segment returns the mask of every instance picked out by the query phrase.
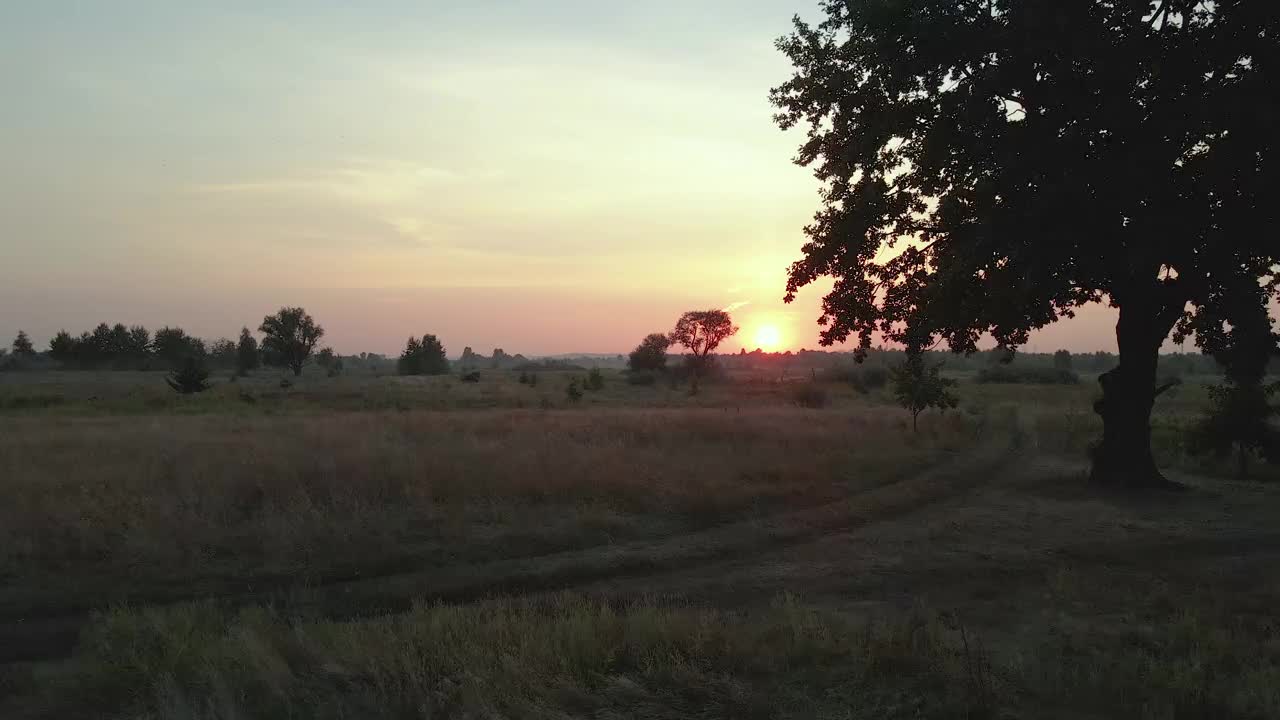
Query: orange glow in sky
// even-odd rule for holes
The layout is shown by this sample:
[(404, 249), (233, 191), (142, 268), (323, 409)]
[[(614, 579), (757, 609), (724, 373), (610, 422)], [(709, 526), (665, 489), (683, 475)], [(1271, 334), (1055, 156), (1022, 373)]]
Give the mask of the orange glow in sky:
[(778, 350), (782, 344), (782, 335), (777, 325), (765, 323), (758, 326), (754, 333), (754, 342), (755, 346), (765, 351), (770, 352)]

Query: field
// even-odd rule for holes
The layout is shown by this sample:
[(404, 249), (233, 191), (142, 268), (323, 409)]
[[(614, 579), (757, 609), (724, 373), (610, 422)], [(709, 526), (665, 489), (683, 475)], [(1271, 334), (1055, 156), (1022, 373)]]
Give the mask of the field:
[[(919, 434), (882, 389), (861, 395), (842, 383), (735, 376), (691, 397), (684, 388), (633, 386), (607, 371), (604, 388), (574, 403), (564, 392), (572, 373), (542, 372), (533, 387), (494, 371), (472, 385), (450, 377), (305, 376), (285, 387), (273, 372), (219, 384), (203, 395), (177, 396), (154, 373), (0, 373), (0, 717), (241, 718), (313, 717), (764, 718), (1259, 718), (1280, 717), (1280, 575), (1280, 483), (1234, 480), (1231, 466), (1189, 457), (1182, 436), (1206, 402), (1203, 385), (1189, 381), (1158, 401), (1154, 442), (1162, 464), (1184, 492), (1120, 495), (1085, 484), (1086, 452), (1100, 425), (1090, 410), (1096, 386), (979, 385), (961, 377), (958, 410), (922, 416)], [(820, 398), (798, 405), (801, 388)]]

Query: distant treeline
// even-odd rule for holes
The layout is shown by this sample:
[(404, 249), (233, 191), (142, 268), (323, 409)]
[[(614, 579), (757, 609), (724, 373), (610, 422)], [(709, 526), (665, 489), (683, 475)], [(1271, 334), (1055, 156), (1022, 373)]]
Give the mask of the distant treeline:
[[(247, 343), (263, 365), (279, 365), (279, 359), (270, 357), (270, 348), (259, 348), (256, 341), (246, 343), (248, 328), (242, 329), (240, 342), (225, 338), (208, 341), (191, 335), (179, 327), (163, 327), (151, 333), (145, 326), (101, 323), (93, 330), (74, 335), (64, 330), (58, 332), (43, 353), (32, 348), (22, 332), (13, 352), (0, 351), (0, 369), (51, 368), (90, 370), (171, 370), (180, 367), (187, 357), (195, 357), (214, 370), (231, 370), (243, 366)], [(975, 373), (982, 382), (1072, 382), (1078, 374), (1099, 374), (1117, 366), (1118, 356), (1110, 352), (1073, 353), (1063, 350), (1052, 353), (1005, 352), (991, 349), (966, 356), (938, 350), (926, 353), (927, 360), (944, 363), (947, 371)], [(836, 374), (854, 365), (853, 353), (846, 351), (803, 350), (769, 353), (758, 350), (716, 355), (716, 365), (722, 370), (763, 370), (789, 373), (814, 371)], [(579, 370), (589, 367), (626, 367), (626, 356), (592, 355), (531, 358), (496, 348), (491, 355), (479, 355), (467, 346), (455, 364), (463, 370)], [(1161, 354), (1158, 369), (1163, 376), (1218, 375), (1223, 370), (1212, 357), (1198, 353)], [(327, 350), (325, 360), (339, 359), (346, 371), (396, 372), (396, 359), (375, 353), (341, 356)], [(904, 361), (904, 351), (878, 347), (868, 352), (864, 367), (896, 367)], [(1271, 373), (1280, 374), (1280, 360), (1271, 363)]]
[[(1064, 382), (1064, 373), (1097, 374), (1110, 370), (1118, 364), (1118, 355), (1109, 352), (1075, 353), (1063, 350), (1052, 353), (1009, 352), (989, 349), (965, 356), (943, 351), (925, 352), (926, 361), (944, 364), (947, 371), (970, 372), (985, 376), (987, 382), (1003, 382), (1017, 374), (1033, 374), (1045, 381)], [(833, 370), (854, 365), (853, 353), (844, 351), (815, 351), (806, 349), (798, 352), (766, 353), (759, 350), (718, 356), (718, 363), (725, 369), (772, 369), (790, 371)], [(1170, 353), (1159, 357), (1159, 372), (1166, 376), (1207, 375), (1222, 374), (1222, 368), (1213, 357), (1199, 353)], [(886, 348), (877, 348), (869, 351), (863, 364), (872, 367), (897, 367), (905, 360), (905, 351)], [(1272, 362), (1273, 372), (1280, 372), (1280, 362)]]

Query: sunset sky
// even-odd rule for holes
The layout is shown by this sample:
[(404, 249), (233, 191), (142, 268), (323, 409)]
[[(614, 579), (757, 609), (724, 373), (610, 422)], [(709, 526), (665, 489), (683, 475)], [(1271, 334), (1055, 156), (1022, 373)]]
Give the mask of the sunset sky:
[[(6, 2), (0, 9), (0, 328), (6, 340), (24, 327), (42, 348), (61, 326), (77, 332), (102, 321), (181, 326), (203, 337), (233, 336), (283, 304), (304, 305), (327, 329), (326, 341), (340, 352), (398, 352), (408, 334), (437, 333), (454, 356), (465, 346), (526, 353), (625, 352), (648, 332), (669, 330), (682, 310), (731, 307), (744, 332), (727, 350), (754, 346), (762, 328), (776, 328), (783, 348), (817, 347), (816, 309), (824, 287), (811, 287), (791, 306), (782, 303), (786, 267), (800, 254), (801, 229), (817, 206), (816, 181), (789, 162), (800, 139), (773, 126), (766, 91), (788, 76), (788, 65), (772, 45), (795, 13), (813, 16), (816, 0), (649, 0), (643, 3), (531, 0), (318, 2), (77, 2)], [(1100, 309), (1035, 337), (1034, 350), (1114, 348), (1110, 312)]]

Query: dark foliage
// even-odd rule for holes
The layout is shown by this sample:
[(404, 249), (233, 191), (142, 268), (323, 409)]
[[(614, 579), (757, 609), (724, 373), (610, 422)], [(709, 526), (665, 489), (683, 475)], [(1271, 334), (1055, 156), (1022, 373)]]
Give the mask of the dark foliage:
[(439, 375), (448, 373), (450, 368), (445, 349), (437, 336), (430, 334), (424, 334), (420, 340), (411, 336), (407, 342), (406, 348), (399, 358), (397, 368), (400, 375)]
[(579, 383), (579, 379), (575, 377), (571, 378), (566, 388), (566, 396), (570, 402), (578, 402), (583, 398), (584, 393)]
[(327, 377), (335, 377), (341, 374), (344, 367), (343, 359), (337, 355), (333, 349), (329, 347), (325, 347), (318, 352), (315, 359), (316, 365), (325, 370)]
[(166, 379), (167, 384), (176, 392), (183, 394), (193, 394), (203, 392), (211, 387), (207, 380), (209, 373), (199, 358), (193, 357), (187, 357), (180, 370), (173, 371)]
[(603, 390), (605, 384), (604, 377), (599, 368), (592, 368), (588, 373), (585, 379), (584, 384), (585, 389), (590, 391), (597, 392)]
[(1067, 350), (1063, 349), (1055, 352), (1053, 358), (1054, 365), (1055, 369), (1066, 371), (1071, 371), (1073, 368), (1073, 361), (1072, 354)]
[(918, 432), (918, 417), (924, 411), (930, 408), (944, 410), (956, 407), (959, 402), (948, 390), (956, 384), (954, 380), (941, 377), (942, 364), (927, 364), (921, 352), (908, 352), (902, 364), (892, 371), (895, 397), (901, 406), (911, 412), (913, 429)]
[(861, 350), (869, 349), (875, 333), (900, 342), (909, 333), (945, 340), (954, 352), (972, 352), (984, 332), (1008, 348), (1025, 344), (1031, 331), (1103, 299), (1118, 307), (1119, 364), (1102, 376), (1104, 435), (1093, 462), (1095, 480), (1134, 485), (1163, 485), (1150, 450), (1150, 414), (1156, 396), (1157, 352), (1165, 338), (1195, 333), (1197, 344), (1232, 320), (1227, 311), (1242, 299), (1280, 298), (1280, 244), (1274, 240), (1280, 112), (1280, 3), (1251, 0), (1188, 1), (1042, 0), (864, 0), (823, 3), (825, 18), (815, 26), (796, 19), (793, 32), (777, 43), (795, 67), (795, 76), (772, 91), (781, 128), (806, 127), (809, 133), (796, 158), (824, 183), (820, 208), (808, 228), (804, 256), (790, 270), (786, 299), (825, 275), (835, 279), (820, 316), (824, 344), (856, 337)]
[(729, 314), (721, 310), (685, 312), (669, 335), (670, 344), (682, 346), (689, 350), (688, 363), (691, 381), (691, 392), (696, 395), (699, 385), (699, 381), (710, 369), (710, 354), (726, 339), (737, 333), (739, 328), (734, 325)]
[(628, 384), (636, 386), (651, 386), (657, 383), (658, 377), (658, 373), (650, 371), (633, 371), (629, 370), (626, 374), (626, 379)]
[(792, 398), (796, 405), (806, 408), (817, 409), (825, 407), (828, 403), (828, 397), (825, 389), (815, 382), (798, 383), (792, 390)]
[(164, 327), (156, 331), (152, 343), (155, 358), (162, 366), (175, 370), (184, 368), (188, 359), (195, 358), (203, 359), (206, 354), (206, 348), (203, 341), (189, 335), (181, 328)]
[(847, 382), (858, 394), (866, 394), (886, 387), (890, 379), (890, 371), (884, 366), (877, 364), (861, 364), (856, 366), (840, 368), (831, 373), (829, 377), (838, 381)]
[(33, 357), (36, 353), (34, 347), (25, 331), (19, 330), (12, 343), (12, 352), (15, 357)]
[(980, 370), (975, 378), (976, 382), (983, 384), (1058, 384), (1071, 385), (1079, 383), (1079, 376), (1071, 371), (1055, 367), (1051, 368), (1031, 366), (1005, 365), (998, 365)]
[(264, 336), (261, 346), (266, 364), (287, 367), (292, 370), (295, 376), (301, 375), (302, 369), (320, 339), (324, 334), (324, 329), (319, 325), (300, 307), (286, 307), (280, 309), (275, 315), (265, 316), (259, 330)]
[(1247, 476), (1250, 456), (1259, 455), (1273, 462), (1280, 462), (1280, 433), (1273, 424), (1280, 410), (1271, 400), (1280, 390), (1280, 383), (1266, 384), (1268, 364), (1277, 354), (1277, 344), (1265, 306), (1253, 305), (1240, 308), (1233, 315), (1235, 322), (1230, 329), (1213, 338), (1217, 357), (1226, 369), (1226, 383), (1210, 388), (1211, 408), (1195, 429), (1192, 440), (1193, 451), (1225, 457), (1234, 449), (1237, 454), (1239, 476)]
[(212, 343), (209, 349), (209, 361), (212, 366), (219, 368), (235, 368), (237, 364), (237, 344), (232, 340), (225, 338), (220, 338)]
[(472, 371), (463, 374), (459, 377), (461, 381), (467, 383), (480, 383), (481, 375), (479, 371)]
[(236, 348), (236, 365), (237, 373), (242, 376), (247, 376), (249, 372), (260, 367), (260, 359), (258, 341), (251, 333), (247, 327), (243, 327)]
[(660, 372), (666, 368), (667, 358), (667, 352), (672, 340), (666, 335), (661, 333), (650, 333), (641, 342), (628, 356), (628, 368), (632, 371), (639, 371)]

